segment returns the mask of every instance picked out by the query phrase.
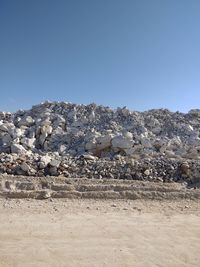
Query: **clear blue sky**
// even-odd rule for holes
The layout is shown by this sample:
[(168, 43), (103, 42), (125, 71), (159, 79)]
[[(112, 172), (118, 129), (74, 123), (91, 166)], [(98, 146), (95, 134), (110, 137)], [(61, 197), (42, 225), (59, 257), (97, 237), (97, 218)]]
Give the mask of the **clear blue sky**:
[(200, 108), (200, 0), (0, 0), (0, 110), (14, 111), (20, 108), (30, 108), (31, 106), (47, 99), (87, 104), (93, 102), (113, 107), (126, 106), (132, 110), (147, 110), (153, 108), (168, 108), (173, 111), (179, 110), (185, 112), (192, 108)]

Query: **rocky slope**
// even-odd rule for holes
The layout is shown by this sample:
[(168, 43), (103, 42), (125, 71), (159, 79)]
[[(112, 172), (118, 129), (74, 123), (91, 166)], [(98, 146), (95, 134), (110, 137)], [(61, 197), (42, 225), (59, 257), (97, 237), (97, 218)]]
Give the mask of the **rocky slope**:
[(200, 181), (200, 110), (192, 110), (186, 114), (177, 112), (173, 113), (166, 109), (152, 110), (144, 112), (132, 112), (125, 108), (112, 109), (94, 104), (86, 105), (79, 105), (62, 102), (45, 102), (25, 111), (20, 110), (15, 113), (0, 112), (0, 173), (20, 175), (41, 176), (51, 175), (56, 176), (98, 178), (130, 179), (168, 182), (173, 181), (183, 181), (195, 183)]

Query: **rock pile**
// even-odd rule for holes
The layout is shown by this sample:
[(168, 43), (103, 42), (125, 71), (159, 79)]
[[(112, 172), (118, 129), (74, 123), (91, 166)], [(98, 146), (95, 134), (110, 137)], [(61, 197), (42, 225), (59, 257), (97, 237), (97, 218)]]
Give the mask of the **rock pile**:
[(143, 179), (157, 181), (171, 181), (200, 179), (200, 110), (191, 110), (187, 115), (179, 112), (173, 113), (166, 109), (152, 110), (144, 112), (133, 112), (124, 107), (113, 110), (108, 107), (98, 106), (94, 104), (86, 105), (76, 105), (71, 103), (45, 102), (25, 111), (21, 110), (13, 113), (0, 112), (0, 173), (37, 176), (50, 175), (56, 176), (61, 175), (68, 177), (109, 178), (124, 179)]

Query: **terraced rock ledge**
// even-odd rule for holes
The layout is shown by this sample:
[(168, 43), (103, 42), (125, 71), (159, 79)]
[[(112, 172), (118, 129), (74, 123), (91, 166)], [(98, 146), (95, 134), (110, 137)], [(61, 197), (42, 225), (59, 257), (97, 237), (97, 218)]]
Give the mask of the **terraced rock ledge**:
[(13, 113), (7, 112), (0, 112), (0, 197), (13, 198), (33, 198), (37, 199), (62, 198), (130, 199), (158, 199), (199, 198), (200, 172), (200, 109), (194, 109), (187, 113), (173, 112), (166, 109), (155, 109), (143, 112), (131, 111), (125, 107), (114, 109), (107, 107), (99, 106), (94, 103), (87, 105), (81, 105), (65, 102), (46, 102), (34, 106), (29, 110), (20, 110)]
[(191, 188), (187, 187), (186, 183), (166, 183), (142, 181), (119, 180), (111, 179), (88, 179), (81, 178), (73, 179), (62, 177), (38, 177), (16, 176), (5, 175), (0, 177), (0, 198), (24, 198), (37, 199), (60, 198), (98, 199), (148, 199), (152, 200), (173, 199), (200, 199), (200, 189), (195, 187)]

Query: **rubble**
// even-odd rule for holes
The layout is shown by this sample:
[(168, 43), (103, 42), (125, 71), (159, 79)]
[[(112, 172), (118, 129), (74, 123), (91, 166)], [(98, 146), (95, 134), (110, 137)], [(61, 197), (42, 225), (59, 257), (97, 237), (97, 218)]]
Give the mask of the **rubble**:
[(178, 112), (171, 112), (165, 109), (153, 110), (142, 112), (131, 111), (126, 108), (118, 108), (114, 110), (110, 108), (94, 104), (86, 105), (79, 105), (63, 102), (44, 102), (25, 111), (21, 110), (14, 113), (0, 112), (0, 173), (19, 175), (43, 176), (47, 175), (73, 177), (103, 178), (118, 179), (129, 179), (157, 181), (187, 181), (200, 180), (200, 110), (192, 110), (186, 114)]

